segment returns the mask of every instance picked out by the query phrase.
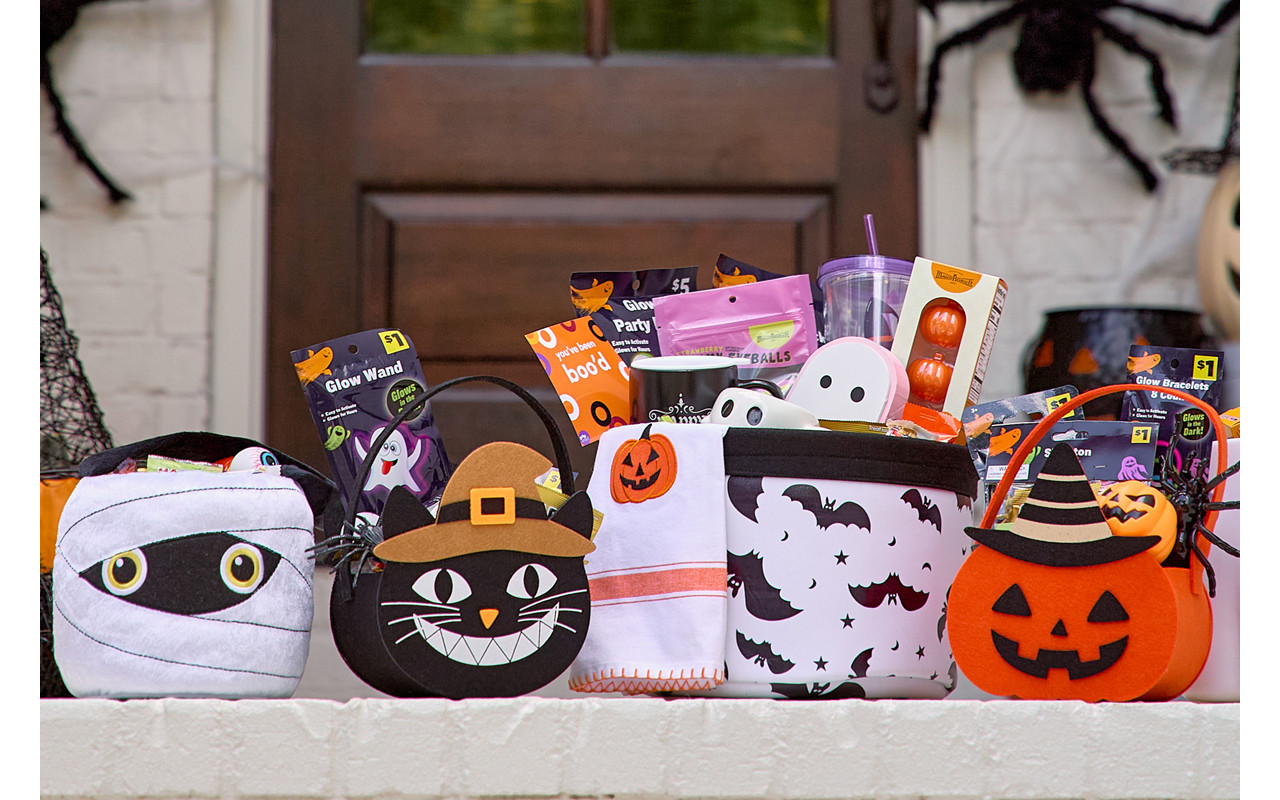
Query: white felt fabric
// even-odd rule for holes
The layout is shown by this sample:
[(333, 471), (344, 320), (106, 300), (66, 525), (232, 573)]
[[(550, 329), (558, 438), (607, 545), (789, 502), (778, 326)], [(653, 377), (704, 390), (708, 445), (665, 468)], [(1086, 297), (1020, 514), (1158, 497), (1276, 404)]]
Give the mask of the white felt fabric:
[(675, 447), (678, 472), (673, 486), (663, 495), (637, 503), (616, 503), (609, 490), (613, 456), (622, 443), (640, 437), (643, 425), (622, 426), (603, 433), (588, 491), (594, 507), (603, 513), (603, 521), (595, 542), (598, 548), (585, 559), (592, 595), (592, 614), (586, 640), (570, 671), (569, 686), (576, 691), (637, 693), (712, 687), (723, 679), (726, 573), (723, 435), (729, 428), (719, 425), (652, 423), (650, 434), (667, 436)]
[[(290, 697), (301, 676), (307, 656), (313, 610), (312, 566), (305, 551), (313, 542), (313, 514), (301, 489), (290, 479), (265, 474), (180, 472), (97, 476), (80, 480), (60, 519), (53, 576), (55, 658), (68, 689), (77, 697)], [(225, 532), (282, 556), (274, 572), (244, 601), (223, 610), (197, 615), (184, 615), (141, 606), (101, 591), (79, 574), (113, 555), (164, 540), (209, 532)]]

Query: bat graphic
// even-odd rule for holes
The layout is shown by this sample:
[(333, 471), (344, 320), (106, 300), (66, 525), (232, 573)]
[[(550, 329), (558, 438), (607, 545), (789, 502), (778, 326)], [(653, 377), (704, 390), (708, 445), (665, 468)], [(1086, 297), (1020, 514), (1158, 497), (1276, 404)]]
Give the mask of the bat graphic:
[(845, 682), (828, 692), (831, 683), (795, 684), (771, 683), (771, 691), (788, 699), (845, 699), (850, 698), (865, 699), (867, 693), (859, 684), (851, 682)]
[(1153, 370), (1162, 360), (1161, 353), (1149, 354), (1144, 350), (1143, 355), (1139, 357), (1129, 356), (1126, 363), (1127, 371), (1132, 374), (1139, 372), (1144, 372), (1151, 374)]
[(874, 648), (868, 648), (858, 655), (851, 663), (851, 677), (862, 678), (866, 678), (869, 668), (869, 664), (872, 654)]
[(746, 610), (753, 616), (761, 620), (774, 621), (786, 619), (796, 615), (801, 612), (782, 597), (779, 590), (767, 582), (763, 570), (762, 558), (757, 552), (752, 551), (744, 555), (740, 555), (729, 552), (727, 556), (728, 578), (727, 587), (735, 598), (740, 590), (744, 590)]
[(834, 524), (855, 525), (869, 532), (871, 528), (871, 523), (867, 512), (855, 502), (847, 501), (836, 508), (834, 500), (824, 500), (823, 496), (816, 487), (806, 484), (797, 484), (787, 488), (782, 494), (789, 499), (800, 503), (803, 508), (813, 514), (818, 527), (826, 529)]
[(757, 664), (765, 666), (774, 674), (781, 674), (787, 672), (795, 666), (793, 662), (789, 661), (774, 653), (769, 642), (755, 642), (747, 638), (739, 631), (735, 631), (738, 649), (744, 658)]
[(906, 491), (900, 499), (912, 507), (918, 515), (920, 521), (928, 522), (933, 525), (938, 532), (942, 534), (942, 526), (941, 513), (937, 505), (925, 498), (919, 490), (914, 488)]
[(944, 601), (942, 612), (937, 624), (937, 630), (939, 642), (943, 641), (945, 634), (947, 615), (947, 603)]
[(759, 496), (763, 493), (762, 477), (753, 477), (729, 476), (727, 480), (727, 495), (733, 507), (745, 517), (755, 522)]
[(917, 590), (902, 583), (898, 575), (891, 573), (884, 581), (866, 586), (848, 586), (848, 590), (855, 601), (866, 608), (877, 608), (888, 598), (890, 605), (898, 601), (906, 611), (915, 611), (924, 606), (928, 599), (930, 593)]
[(957, 505), (957, 509), (972, 510), (973, 503), (972, 498), (962, 494), (956, 494), (955, 496)]

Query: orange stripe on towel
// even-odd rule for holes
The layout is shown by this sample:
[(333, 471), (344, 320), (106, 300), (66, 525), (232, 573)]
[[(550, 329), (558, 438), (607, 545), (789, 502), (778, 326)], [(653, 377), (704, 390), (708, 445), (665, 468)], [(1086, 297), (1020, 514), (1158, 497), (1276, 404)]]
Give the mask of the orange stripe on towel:
[(680, 568), (591, 578), (589, 582), (592, 601), (604, 601), (673, 593), (704, 591), (725, 592), (727, 580), (727, 570), (723, 567), (700, 567), (696, 568)]

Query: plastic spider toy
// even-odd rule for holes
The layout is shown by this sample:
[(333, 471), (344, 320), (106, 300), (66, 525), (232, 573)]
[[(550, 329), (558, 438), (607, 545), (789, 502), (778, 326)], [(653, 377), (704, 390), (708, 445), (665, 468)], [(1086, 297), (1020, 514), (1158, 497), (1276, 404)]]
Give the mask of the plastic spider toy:
[(1189, 566), (1192, 555), (1203, 565), (1207, 577), (1210, 598), (1216, 595), (1216, 579), (1212, 566), (1196, 543), (1197, 536), (1202, 536), (1229, 555), (1238, 558), (1241, 552), (1208, 529), (1203, 522), (1207, 514), (1214, 511), (1239, 510), (1239, 500), (1214, 502), (1210, 500), (1213, 489), (1240, 470), (1240, 461), (1230, 466), (1218, 475), (1208, 480), (1178, 469), (1171, 454), (1178, 438), (1175, 432), (1169, 444), (1169, 455), (1165, 458), (1158, 478), (1153, 482), (1166, 496), (1179, 513), (1178, 531), (1173, 550), (1166, 562)]
[[(1012, 55), (1014, 71), (1019, 85), (1027, 92), (1048, 91), (1059, 94), (1079, 83), (1085, 107), (1095, 128), (1139, 174), (1146, 189), (1153, 192), (1160, 182), (1153, 170), (1103, 114), (1093, 93), (1096, 65), (1096, 47), (1100, 37), (1149, 63), (1150, 84), (1160, 118), (1176, 130), (1175, 107), (1166, 83), (1164, 67), (1156, 53), (1143, 45), (1135, 36), (1106, 19), (1103, 12), (1118, 7), (1181, 30), (1209, 37), (1239, 15), (1239, 0), (1226, 0), (1208, 24), (1138, 4), (1116, 0), (1017, 0), (1009, 6), (938, 42), (928, 67), (925, 104), (920, 120), (921, 131), (929, 132), (938, 95), (942, 59), (950, 50), (979, 42), (991, 32), (1021, 20), (1020, 40)], [(921, 0), (921, 4), (935, 17), (937, 4), (947, 0)]]
[(380, 525), (372, 524), (358, 516), (354, 523), (343, 521), (340, 532), (324, 539), (308, 549), (308, 553), (318, 563), (326, 559), (332, 561), (331, 572), (336, 572), (349, 562), (356, 564), (352, 585), (354, 586), (367, 563), (372, 562), (375, 570), (382, 568), (380, 563), (373, 555), (373, 548), (383, 541), (384, 535)]

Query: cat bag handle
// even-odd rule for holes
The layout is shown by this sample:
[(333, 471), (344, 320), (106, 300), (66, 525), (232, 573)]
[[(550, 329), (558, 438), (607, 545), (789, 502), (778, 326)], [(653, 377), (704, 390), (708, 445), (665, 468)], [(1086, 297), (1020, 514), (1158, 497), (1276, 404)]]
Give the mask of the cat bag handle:
[[(1020, 467), (1032, 450), (1054, 425), (1073, 410), (1098, 397), (1128, 390), (1142, 391), (1170, 395), (1193, 405), (1208, 415), (1218, 442), (1217, 473), (1221, 474), (1227, 467), (1226, 429), (1217, 411), (1202, 400), (1180, 390), (1132, 383), (1127, 383), (1095, 388), (1068, 400), (1040, 420), (1014, 451), (1007, 469), (994, 490), (983, 517), (980, 527), (990, 530)], [(1189, 571), (1192, 581), (1192, 592), (1197, 594), (1201, 586), (1200, 575), (1203, 569), (1198, 559), (1192, 557)], [(1221, 482), (1212, 490), (1211, 501), (1215, 503), (1221, 501), (1225, 488), (1225, 482)], [(1204, 519), (1204, 527), (1212, 532), (1218, 513), (1211, 510)], [(1198, 547), (1202, 535), (1198, 531), (1193, 546)]]

